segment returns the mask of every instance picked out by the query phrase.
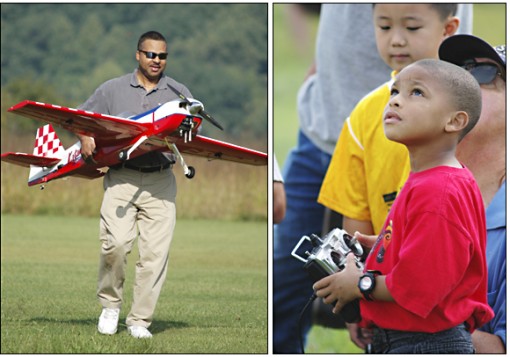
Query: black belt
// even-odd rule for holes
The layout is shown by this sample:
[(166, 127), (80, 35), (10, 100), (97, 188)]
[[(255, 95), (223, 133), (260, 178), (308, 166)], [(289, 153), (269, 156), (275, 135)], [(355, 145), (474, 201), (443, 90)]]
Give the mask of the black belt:
[(113, 169), (117, 170), (121, 168), (126, 168), (140, 172), (145, 173), (150, 173), (164, 170), (169, 169), (172, 165), (169, 163), (163, 165), (152, 167), (139, 167), (132, 165), (128, 163), (122, 163), (124, 164), (120, 164), (110, 167)]

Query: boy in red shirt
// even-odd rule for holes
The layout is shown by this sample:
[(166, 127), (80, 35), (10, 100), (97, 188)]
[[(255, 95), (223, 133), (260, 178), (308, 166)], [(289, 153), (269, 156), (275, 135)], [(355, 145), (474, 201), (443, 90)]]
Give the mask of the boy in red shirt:
[(329, 304), (337, 301), (333, 312), (339, 312), (344, 304), (361, 297), (361, 326), (373, 329), (372, 353), (474, 353), (470, 332), (486, 323), (494, 316), (487, 302), (486, 231), (484, 207), (479, 189), (470, 171), (455, 158), (456, 144), (475, 126), (481, 111), (481, 97), (479, 85), (467, 71), (447, 62), (426, 59), (410, 64), (398, 74), (391, 90), (391, 96), (384, 114), (384, 131), (388, 139), (404, 144), (408, 148), (412, 172), (392, 207), (378, 239), (366, 261), (364, 274), (356, 267), (353, 255), (349, 255), (347, 267), (343, 271), (324, 278), (314, 285), (317, 295)]

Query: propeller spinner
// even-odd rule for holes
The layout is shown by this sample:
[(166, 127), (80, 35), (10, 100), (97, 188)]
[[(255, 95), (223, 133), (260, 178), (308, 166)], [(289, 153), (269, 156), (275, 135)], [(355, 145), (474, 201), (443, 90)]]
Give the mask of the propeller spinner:
[(167, 84), (169, 88), (185, 102), (187, 106), (190, 113), (194, 115), (197, 114), (201, 116), (215, 126), (221, 130), (224, 130), (222, 126), (208, 113), (204, 109), (202, 103), (198, 102), (192, 102), (187, 98), (179, 91), (169, 84)]

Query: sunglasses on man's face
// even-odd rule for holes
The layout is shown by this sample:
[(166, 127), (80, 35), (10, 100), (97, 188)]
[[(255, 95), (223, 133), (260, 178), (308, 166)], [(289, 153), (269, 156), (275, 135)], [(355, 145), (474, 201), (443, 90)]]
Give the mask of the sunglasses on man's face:
[(471, 73), (480, 85), (492, 83), (496, 78), (498, 75), (506, 82), (506, 77), (505, 75), (496, 64), (492, 63), (484, 62), (478, 62), (470, 61), (465, 63), (462, 67)]
[(147, 58), (149, 59), (153, 59), (158, 57), (158, 58), (162, 60), (166, 60), (168, 55), (168, 53), (159, 53), (151, 52), (140, 50), (137, 51), (144, 53)]

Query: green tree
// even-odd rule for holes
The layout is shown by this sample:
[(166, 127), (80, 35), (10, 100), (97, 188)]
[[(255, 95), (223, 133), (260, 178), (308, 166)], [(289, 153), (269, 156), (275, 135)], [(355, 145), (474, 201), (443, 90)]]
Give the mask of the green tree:
[[(204, 103), (207, 109), (225, 125), (226, 136), (253, 135), (262, 138), (267, 137), (267, 4), (161, 4), (108, 4), (12, 3), (1, 5), (1, 74), (2, 98), (7, 97), (17, 87), (27, 88), (34, 84), (34, 91), (52, 87), (57, 98), (56, 103), (71, 106), (75, 106), (85, 101), (100, 84), (107, 80), (132, 71), (136, 67), (135, 54), (138, 37), (145, 31), (154, 30), (161, 32), (167, 37), (170, 56), (167, 65), (167, 74), (188, 86), (194, 95)], [(23, 89), (15, 92), (35, 96), (42, 96)], [(204, 125), (206, 132), (214, 128)]]

